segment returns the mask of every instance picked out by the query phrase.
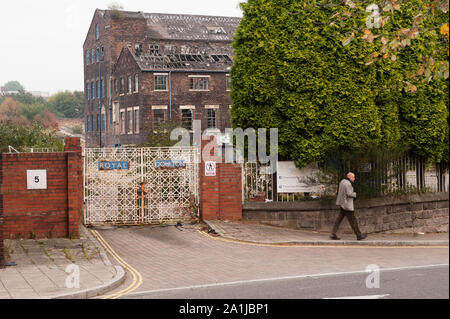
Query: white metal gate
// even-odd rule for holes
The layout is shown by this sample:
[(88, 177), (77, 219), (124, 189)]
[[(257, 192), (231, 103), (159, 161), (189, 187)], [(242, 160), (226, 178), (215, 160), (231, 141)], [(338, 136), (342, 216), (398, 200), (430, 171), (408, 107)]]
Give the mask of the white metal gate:
[(198, 153), (197, 148), (188, 147), (186, 148), (141, 148), (105, 149), (91, 148), (85, 150), (84, 165), (85, 212), (84, 219), (86, 225), (121, 224), (127, 225), (165, 223), (180, 221), (186, 221), (198, 216)]

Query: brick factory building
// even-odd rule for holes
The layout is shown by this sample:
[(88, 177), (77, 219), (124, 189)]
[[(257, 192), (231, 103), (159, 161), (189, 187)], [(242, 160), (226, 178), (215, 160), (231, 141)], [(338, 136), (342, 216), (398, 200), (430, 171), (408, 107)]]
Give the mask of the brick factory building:
[(87, 147), (112, 147), (116, 145), (138, 145), (146, 141), (149, 133), (162, 122), (173, 121), (190, 130), (194, 120), (202, 120), (202, 129), (213, 128), (223, 131), (231, 126), (230, 110), (231, 106), (229, 73), (233, 63), (232, 40), (241, 18), (167, 14), (155, 14), (139, 12), (96, 10), (84, 46), (84, 65), (86, 106), (85, 110), (86, 138)]

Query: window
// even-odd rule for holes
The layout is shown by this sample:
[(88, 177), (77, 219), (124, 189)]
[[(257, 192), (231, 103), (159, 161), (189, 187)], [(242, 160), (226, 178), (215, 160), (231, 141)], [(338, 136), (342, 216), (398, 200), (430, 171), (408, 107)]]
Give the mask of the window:
[(100, 61), (99, 56), (99, 48), (97, 48), (95, 52), (96, 62), (99, 62)]
[(91, 89), (92, 87), (91, 93), (92, 91), (92, 99), (95, 99), (96, 98), (95, 91), (95, 82), (92, 82), (92, 86)]
[(102, 126), (102, 131), (106, 131), (106, 118), (105, 113), (103, 113), (101, 114)]
[(131, 76), (129, 76), (127, 81), (128, 89), (128, 94), (131, 94), (132, 92), (132, 80)]
[(110, 128), (112, 123), (113, 125), (113, 109), (111, 106), (109, 109), (109, 118)]
[(125, 134), (125, 110), (120, 110), (120, 128), (121, 128), (120, 130), (121, 134)]
[(95, 62), (95, 60), (94, 49), (91, 49), (91, 64), (94, 64)]
[(90, 130), (90, 117), (88, 114), (87, 118), (86, 127), (86, 131), (89, 132)]
[(229, 91), (231, 90), (231, 78), (228, 74), (226, 77), (226, 90)]
[(190, 77), (190, 90), (209, 90), (209, 78), (207, 77)]
[(140, 126), (139, 111), (139, 107), (135, 107), (134, 110), (134, 132), (135, 134), (139, 134), (140, 130)]
[(96, 127), (97, 131), (100, 131), (100, 118), (99, 114), (97, 114), (96, 119)]
[(153, 123), (154, 127), (158, 126), (159, 125), (165, 121), (165, 110), (163, 109), (154, 109), (153, 112)]
[(92, 114), (91, 117), (91, 131), (93, 131), (94, 133), (95, 129), (94, 117)]
[(155, 90), (158, 91), (167, 91), (168, 89), (168, 76), (166, 75), (155, 75)]
[(188, 109), (183, 109), (182, 112), (182, 127), (188, 130), (192, 130), (192, 123), (193, 117), (192, 110)]
[(139, 77), (136, 73), (135, 77), (134, 86), (134, 92), (138, 92), (139, 90)]
[(117, 79), (114, 79), (114, 89), (115, 93), (118, 93), (118, 83)]
[(100, 81), (96, 81), (97, 91), (97, 98), (101, 98), (101, 92), (100, 83), (101, 85)]
[(133, 132), (133, 113), (132, 109), (128, 109), (127, 111), (128, 121), (128, 134), (132, 134)]
[(86, 52), (86, 65), (89, 65), (90, 61), (90, 54), (89, 50), (87, 51)]
[(117, 116), (119, 108), (119, 103), (117, 102), (113, 102), (113, 108), (112, 115), (114, 124), (115, 123), (117, 122)]
[(95, 35), (97, 41), (99, 38), (99, 26), (100, 25), (96, 24), (95, 29)]
[(90, 85), (89, 81), (86, 85), (86, 92), (87, 100), (90, 100)]
[(123, 94), (124, 90), (124, 79), (122, 78), (120, 78), (120, 89), (119, 93), (122, 94)]
[(207, 109), (207, 116), (208, 124), (207, 122), (208, 128), (215, 128), (217, 127), (216, 114), (216, 109)]
[(150, 51), (150, 55), (155, 55), (159, 54), (159, 46), (155, 44), (153, 44), (149, 46)]
[(104, 59), (104, 49), (103, 45), (100, 49), (100, 60), (103, 61)]
[(101, 80), (101, 97), (104, 98), (105, 96), (105, 82), (103, 77)]

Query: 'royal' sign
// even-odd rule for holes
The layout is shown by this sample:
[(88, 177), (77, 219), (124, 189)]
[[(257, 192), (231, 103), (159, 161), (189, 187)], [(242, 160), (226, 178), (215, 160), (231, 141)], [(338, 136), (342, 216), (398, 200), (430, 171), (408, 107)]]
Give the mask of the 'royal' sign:
[(121, 162), (112, 162), (106, 161), (104, 162), (99, 162), (98, 165), (98, 169), (101, 171), (120, 170), (129, 170), (129, 162), (119, 161)]

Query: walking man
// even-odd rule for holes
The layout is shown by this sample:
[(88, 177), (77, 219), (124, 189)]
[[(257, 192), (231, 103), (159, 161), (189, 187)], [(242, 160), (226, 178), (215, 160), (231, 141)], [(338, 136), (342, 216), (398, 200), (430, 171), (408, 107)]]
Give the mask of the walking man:
[(361, 234), (355, 215), (354, 210), (354, 205), (353, 201), (356, 196), (356, 194), (353, 189), (353, 183), (355, 180), (355, 174), (351, 172), (347, 174), (347, 178), (344, 179), (340, 182), (336, 205), (340, 206), (340, 213), (336, 221), (331, 234), (330, 239), (335, 240), (341, 240), (336, 234), (341, 223), (345, 216), (349, 222), (349, 223), (356, 235), (358, 240), (362, 240), (366, 238), (368, 234)]

